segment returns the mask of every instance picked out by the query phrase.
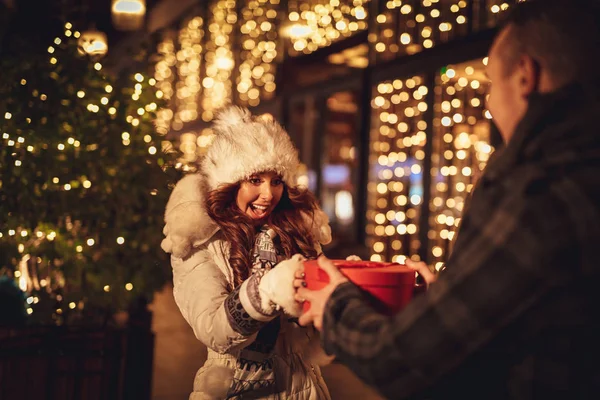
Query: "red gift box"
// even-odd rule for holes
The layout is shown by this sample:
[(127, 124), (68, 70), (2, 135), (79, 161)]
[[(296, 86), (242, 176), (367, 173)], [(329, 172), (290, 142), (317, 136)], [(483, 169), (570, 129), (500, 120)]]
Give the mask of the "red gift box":
[[(365, 261), (331, 260), (348, 279), (368, 294), (373, 306), (381, 312), (392, 315), (398, 312), (410, 302), (414, 294), (424, 290), (424, 286), (416, 283), (416, 272), (403, 264)], [(304, 261), (305, 281), (309, 290), (319, 290), (327, 285), (330, 277), (318, 265), (317, 260)], [(305, 313), (311, 306), (308, 301), (303, 304)]]

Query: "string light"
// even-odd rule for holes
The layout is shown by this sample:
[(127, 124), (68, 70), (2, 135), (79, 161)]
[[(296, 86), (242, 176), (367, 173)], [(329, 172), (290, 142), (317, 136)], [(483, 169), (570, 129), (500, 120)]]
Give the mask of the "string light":
[(201, 90), (200, 77), (200, 69), (202, 62), (202, 54), (203, 50), (202, 41), (204, 33), (204, 21), (202, 17), (197, 16), (189, 20), (182, 28), (179, 32), (179, 38), (178, 38), (180, 49), (177, 53), (176, 57), (178, 61), (177, 65), (178, 81), (176, 85), (176, 111), (174, 115), (173, 127), (177, 130), (181, 129), (185, 123), (196, 120), (198, 117), (199, 95)]
[[(380, 12), (375, 19), (376, 25), (369, 36), (369, 40), (374, 46), (376, 53), (376, 61), (383, 61), (392, 59), (402, 55), (413, 54), (469, 33), (469, 21), (474, 32), (497, 25), (501, 13), (509, 9), (511, 3), (516, 4), (517, 0), (494, 0), (486, 1), (487, 6), (469, 9), (468, 2), (464, 0), (443, 2), (436, 0), (392, 0), (382, 4)], [(474, 13), (470, 22), (469, 13)]]
[[(157, 46), (157, 51), (159, 59), (155, 66), (155, 76), (157, 92), (156, 91), (157, 98), (162, 98), (168, 101), (173, 97), (173, 84), (175, 77), (172, 69), (176, 65), (177, 59), (175, 55), (175, 45), (173, 40), (167, 37), (163, 39), (161, 43)], [(166, 135), (169, 131), (171, 126), (171, 122), (173, 118), (173, 111), (169, 108), (164, 108), (157, 111), (155, 123), (157, 133), (161, 135)]]
[(278, 6), (269, 0), (248, 1), (241, 12), (242, 23), (240, 27), (240, 40), (242, 44), (241, 59), (238, 76), (236, 81), (238, 97), (241, 104), (247, 106), (257, 106), (261, 100), (269, 100), (273, 98), (275, 93), (275, 73), (276, 67), (274, 62), (278, 54), (278, 35), (277, 31), (278, 11)]
[(490, 125), (485, 116), (486, 111), (484, 107), (487, 88), (489, 83), (484, 74), (484, 59), (444, 68), (436, 80), (436, 103), (434, 119), (434, 133), (431, 175), (432, 187), (431, 215), (430, 228), (428, 232), (429, 246), (428, 255), (433, 265), (443, 264), (452, 248), (452, 240), (460, 222), (466, 199), (480, 172), (484, 168), (493, 148), (490, 144)]
[[(33, 314), (40, 299), (32, 295), (32, 291), (42, 290), (54, 293), (68, 283), (58, 263), (61, 257), (50, 261), (43, 255), (44, 247), (39, 257), (26, 254), (32, 249), (38, 249), (43, 241), (55, 242), (52, 246), (58, 250), (61, 256), (70, 257), (77, 263), (98, 256), (97, 246), (103, 244), (90, 237), (93, 233), (83, 221), (71, 221), (70, 217), (65, 217), (58, 225), (52, 227), (42, 221), (35, 229), (25, 229), (19, 226), (0, 232), (0, 238), (9, 242), (21, 259), (14, 262), (20, 265), (13, 274), (20, 288), (26, 293), (27, 314)], [(45, 125), (49, 117), (42, 116), (38, 121), (6, 107), (0, 115), (0, 120), (5, 122), (4, 131), (0, 131), (1, 139), (4, 145), (10, 148), (8, 169), (28, 165), (26, 157), (37, 150), (52, 152), (63, 160), (80, 154), (78, 150), (81, 144), (76, 138), (81, 128), (70, 120), (61, 121), (57, 128), (60, 132), (60, 141), (46, 138), (42, 141), (28, 132), (36, 130), (37, 124)], [(52, 93), (44, 93), (40, 86), (27, 88), (31, 83), (29, 78), (17, 76), (16, 83), (21, 85), (19, 90), (32, 96), (30, 107), (40, 101), (52, 105), (82, 107), (92, 113), (100, 112), (101, 106), (108, 106), (113, 99), (112, 92), (117, 91), (113, 98), (118, 101), (123, 92), (107, 83), (108, 79), (95, 71), (102, 71), (102, 63), (92, 62), (81, 87), (68, 86), (62, 99), (53, 98)], [(79, 174), (74, 176), (64, 175), (65, 171), (49, 175), (37, 190), (73, 192), (79, 197), (78, 191), (92, 188), (92, 181)], [(44, 68), (48, 68), (49, 78), (56, 79), (65, 66), (60, 64), (66, 51), (75, 49), (69, 45), (77, 40), (52, 37), (52, 44), (42, 49), (47, 55)], [(140, 125), (151, 117), (147, 113), (154, 113), (158, 107), (154, 101), (144, 105), (127, 105), (129, 114), (137, 116), (129, 121), (133, 126)], [(141, 96), (144, 83), (151, 86), (158, 84), (157, 78), (146, 79), (142, 73), (133, 75), (136, 95)], [(56, 319), (70, 309), (83, 308), (83, 301), (71, 301), (51, 308)], [(79, 34), (68, 22), (65, 26), (65, 36), (78, 38)], [(145, 143), (152, 143), (154, 136), (150, 129), (141, 130)], [(85, 151), (93, 151), (99, 148), (98, 143), (88, 143), (83, 144)], [(154, 155), (159, 152), (155, 146), (147, 145), (148, 154)], [(133, 290), (133, 283), (121, 283), (127, 292)], [(112, 238), (120, 245), (125, 244), (125, 239), (121, 236)], [(118, 110), (114, 107), (107, 108), (110, 115), (116, 115)], [(38, 268), (38, 275), (26, 273), (30, 268)], [(162, 93), (173, 94), (164, 86)], [(89, 232), (87, 237), (78, 237), (85, 231)], [(107, 284), (103, 290), (110, 291), (111, 286)], [(55, 300), (60, 303), (63, 299), (58, 295)], [(91, 78), (93, 85), (88, 83), (88, 74)], [(30, 129), (22, 129), (30, 124)], [(152, 195), (158, 195), (156, 189)]]
[(420, 246), (418, 231), (420, 212), (423, 197), (422, 174), (427, 124), (423, 117), (427, 107), (422, 96), (428, 92), (422, 77), (416, 76), (408, 79), (381, 82), (374, 88), (372, 104), (372, 122), (370, 160), (374, 166), (368, 188), (368, 199), (367, 228), (368, 242), (373, 251), (371, 260), (376, 261), (390, 260), (398, 261), (396, 254), (415, 254)]
[(365, 30), (367, 26), (368, 2), (364, 0), (349, 1), (345, 0), (332, 0), (324, 3), (317, 0), (288, 2), (288, 19), (281, 32), (282, 36), (288, 38), (290, 44), (288, 51), (290, 55), (307, 54), (343, 38), (348, 37), (360, 30)]
[(210, 36), (206, 45), (205, 62), (206, 66), (204, 79), (202, 80), (203, 96), (201, 103), (202, 115), (202, 121), (211, 121), (214, 116), (214, 111), (224, 106), (231, 97), (232, 91), (231, 73), (235, 64), (231, 48), (233, 31), (237, 18), (235, 7), (235, 2), (224, 0), (218, 0), (210, 7), (211, 15), (209, 25)]

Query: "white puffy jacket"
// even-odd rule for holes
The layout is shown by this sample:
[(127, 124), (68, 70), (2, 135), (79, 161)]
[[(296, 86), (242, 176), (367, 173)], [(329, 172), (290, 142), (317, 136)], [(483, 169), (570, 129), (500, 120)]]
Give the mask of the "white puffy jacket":
[[(257, 339), (258, 329), (270, 323), (271, 318), (259, 318), (242, 294), (232, 295), (232, 291), (242, 291), (251, 278), (239, 287), (233, 290), (233, 272), (228, 261), (229, 244), (204, 210), (200, 177), (192, 174), (178, 183), (167, 206), (165, 231), (166, 237), (162, 244), (164, 250), (171, 253), (174, 282), (174, 296), (181, 313), (192, 328), (197, 338), (208, 347), (208, 359), (196, 375), (190, 400), (231, 398), (232, 393), (241, 399), (245, 390), (253, 394), (252, 398), (313, 400), (330, 399), (329, 394), (320, 372), (317, 359), (321, 355), (318, 337), (313, 329), (300, 327), (285, 313), (275, 313), (280, 320), (280, 327), (274, 348), (267, 351), (261, 351), (261, 341)], [(319, 210), (314, 220), (306, 220), (312, 224), (315, 240), (326, 245), (330, 240), (330, 232), (326, 216)], [(276, 272), (283, 264), (297, 262), (298, 259), (286, 261), (267, 273)], [(250, 317), (247, 325), (241, 322), (240, 314)], [(267, 388), (265, 382), (276, 383)]]

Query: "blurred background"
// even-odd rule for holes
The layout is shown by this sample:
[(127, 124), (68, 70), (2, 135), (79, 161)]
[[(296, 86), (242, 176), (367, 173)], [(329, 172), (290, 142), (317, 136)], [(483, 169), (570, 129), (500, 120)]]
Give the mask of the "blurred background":
[[(187, 399), (195, 373), (206, 357), (206, 351), (182, 318), (173, 300), (169, 259), (161, 250), (164, 207), (174, 183), (186, 173), (193, 173), (214, 136), (209, 126), (216, 110), (228, 102), (249, 107), (255, 113), (282, 122), (299, 149), (302, 163), (298, 182), (315, 192), (331, 221), (334, 240), (324, 251), (332, 259), (354, 254), (375, 261), (423, 260), (439, 271), (447, 257), (467, 197), (490, 156), (502, 143), (486, 108), (486, 54), (502, 16), (517, 0), (211, 0), (0, 0), (0, 316), (0, 399)], [(339, 364), (323, 368), (334, 399), (374, 399), (378, 397)]]

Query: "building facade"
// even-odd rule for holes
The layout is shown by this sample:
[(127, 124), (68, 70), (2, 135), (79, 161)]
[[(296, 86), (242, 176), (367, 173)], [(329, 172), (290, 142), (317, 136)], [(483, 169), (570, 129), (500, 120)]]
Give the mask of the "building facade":
[(192, 169), (212, 140), (210, 124), (216, 110), (230, 102), (252, 108), (254, 113), (269, 114), (283, 123), (299, 148), (302, 165), (299, 181), (315, 192), (330, 218), (335, 239), (328, 252), (333, 258), (355, 253), (375, 261), (402, 261), (404, 255), (423, 260), (439, 269), (447, 257), (467, 196), (494, 149), (501, 141), (485, 107), (488, 82), (484, 73), (487, 52), (502, 14), (518, 1), (500, 0), (319, 0), (299, 1), (261, 0), (217, 0), (179, 4), (178, 14), (152, 31), (159, 43), (155, 52), (155, 83), (170, 105), (158, 112), (157, 127), (168, 147), (171, 143), (182, 151), (181, 168)]

